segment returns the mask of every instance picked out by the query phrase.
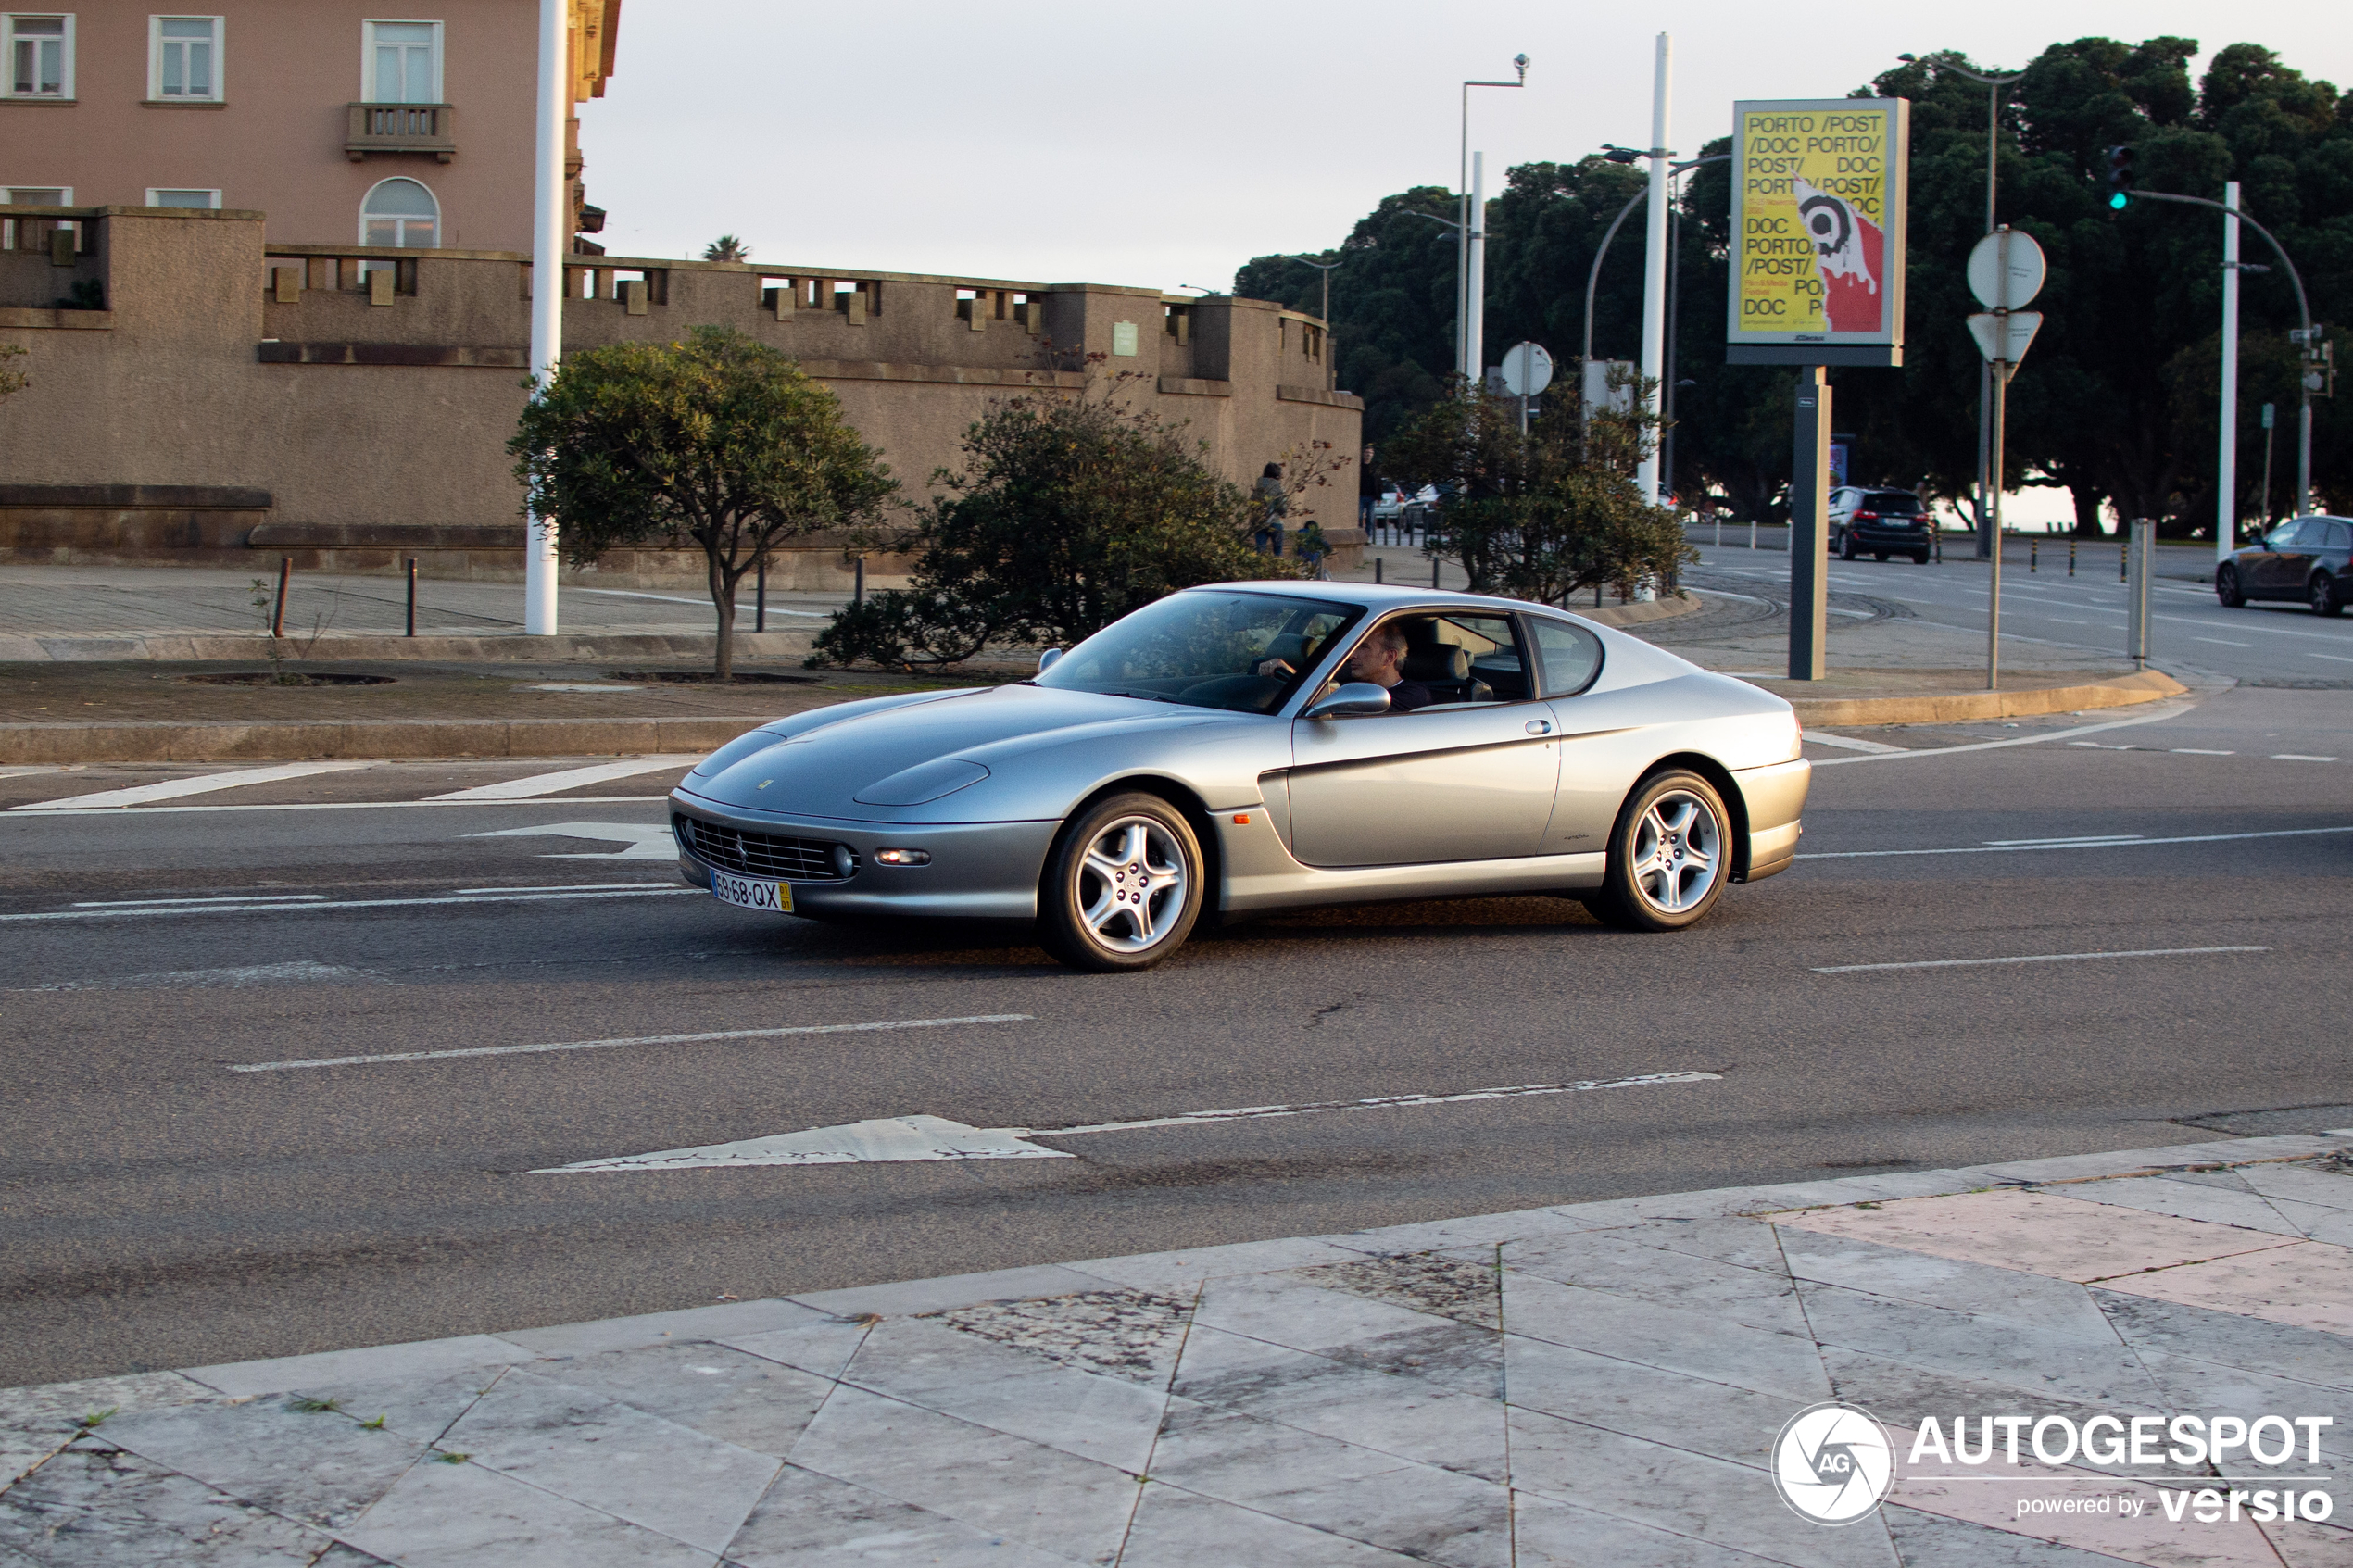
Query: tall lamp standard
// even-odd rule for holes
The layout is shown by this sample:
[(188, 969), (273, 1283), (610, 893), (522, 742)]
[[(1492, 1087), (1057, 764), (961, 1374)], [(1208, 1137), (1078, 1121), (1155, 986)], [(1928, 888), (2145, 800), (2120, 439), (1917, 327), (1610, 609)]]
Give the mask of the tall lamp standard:
[[(1988, 176), (1985, 232), (1992, 234), (1996, 229), (1996, 210), (1999, 94), (2002, 88), (2021, 79), (2023, 73), (1982, 74), (1939, 56), (1925, 61), (1909, 53), (1897, 56), (1903, 63), (1926, 64), (1938, 70), (1947, 70), (1989, 87)], [(1989, 474), (1993, 394), (1993, 373), (1990, 362), (1981, 361), (1981, 411), (1979, 433), (1976, 555), (1988, 559), (1995, 546), (1988, 529), (1990, 484), (1999, 484), (2002, 476)]]
[(1458, 369), (1472, 383), (1479, 381), (1484, 368), (1473, 362), (1479, 349), (1466, 341), (1469, 276), (1468, 238), (1471, 225), (1467, 131), (1468, 92), (1475, 87), (1523, 89), (1530, 58), (1523, 52), (1513, 58), (1518, 79), (1513, 82), (1466, 80), (1462, 84), (1461, 127), (1458, 187), (1459, 207), (1455, 332)]
[(1332, 335), (1330, 331), (1329, 300), (1330, 273), (1343, 263), (1338, 261), (1324, 263), (1309, 260), (1304, 255), (1290, 255), (1284, 257), (1317, 269), (1320, 272), (1322, 288), (1320, 319), (1324, 327), (1324, 359), (1327, 382), (1332, 381), (1335, 364)]

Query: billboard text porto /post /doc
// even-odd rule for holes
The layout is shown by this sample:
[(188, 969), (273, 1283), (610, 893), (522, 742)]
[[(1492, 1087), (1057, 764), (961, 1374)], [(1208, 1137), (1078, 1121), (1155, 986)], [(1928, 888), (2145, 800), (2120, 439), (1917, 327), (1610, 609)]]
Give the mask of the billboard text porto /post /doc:
[(1734, 345), (1901, 345), (1903, 339), (1904, 224), (1908, 102), (1899, 99), (1742, 101), (1735, 105), (1729, 342)]

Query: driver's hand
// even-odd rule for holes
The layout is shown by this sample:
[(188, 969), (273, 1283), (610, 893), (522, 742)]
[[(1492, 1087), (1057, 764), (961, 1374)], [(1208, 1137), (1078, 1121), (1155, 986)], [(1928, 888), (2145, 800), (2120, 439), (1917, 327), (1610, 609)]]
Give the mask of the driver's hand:
[(1253, 674), (1263, 677), (1287, 677), (1296, 674), (1294, 668), (1283, 659), (1276, 658), (1264, 660), (1253, 668)]

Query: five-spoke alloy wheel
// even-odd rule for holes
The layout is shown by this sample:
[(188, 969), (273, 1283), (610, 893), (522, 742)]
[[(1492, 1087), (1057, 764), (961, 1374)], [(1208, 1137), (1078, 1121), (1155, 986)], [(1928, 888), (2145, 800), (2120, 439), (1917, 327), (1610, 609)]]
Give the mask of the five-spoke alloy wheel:
[(1645, 779), (1626, 800), (1610, 840), (1604, 884), (1584, 900), (1598, 919), (1619, 928), (1656, 932), (1681, 929), (1696, 922), (1711, 909), (1729, 879), (1731, 841), (1729, 813), (1718, 790), (1698, 773), (1671, 769)]
[(2242, 590), (2236, 567), (2225, 562), (2218, 569), (2215, 584), (2219, 602), (2222, 608), (2243, 608), (2247, 601)]
[(1195, 833), (1182, 813), (1159, 796), (1132, 792), (1107, 797), (1074, 817), (1057, 840), (1040, 884), (1039, 941), (1054, 958), (1074, 967), (1101, 972), (1138, 970), (1155, 965), (1184, 943), (1198, 916), (1203, 894), (1202, 859)]
[(2309, 602), (2314, 614), (2325, 617), (2334, 617), (2341, 614), (2345, 607), (2343, 591), (2339, 584), (2325, 572), (2315, 573), (2309, 586)]

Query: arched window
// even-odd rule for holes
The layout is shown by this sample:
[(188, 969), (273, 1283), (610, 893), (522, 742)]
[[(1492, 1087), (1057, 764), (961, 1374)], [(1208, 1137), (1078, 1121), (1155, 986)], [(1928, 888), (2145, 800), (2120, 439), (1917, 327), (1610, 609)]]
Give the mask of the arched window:
[(376, 184), (367, 194), (361, 209), (360, 244), (406, 248), (432, 248), (438, 245), (439, 215), (436, 199), (425, 185), (408, 178), (389, 178)]

